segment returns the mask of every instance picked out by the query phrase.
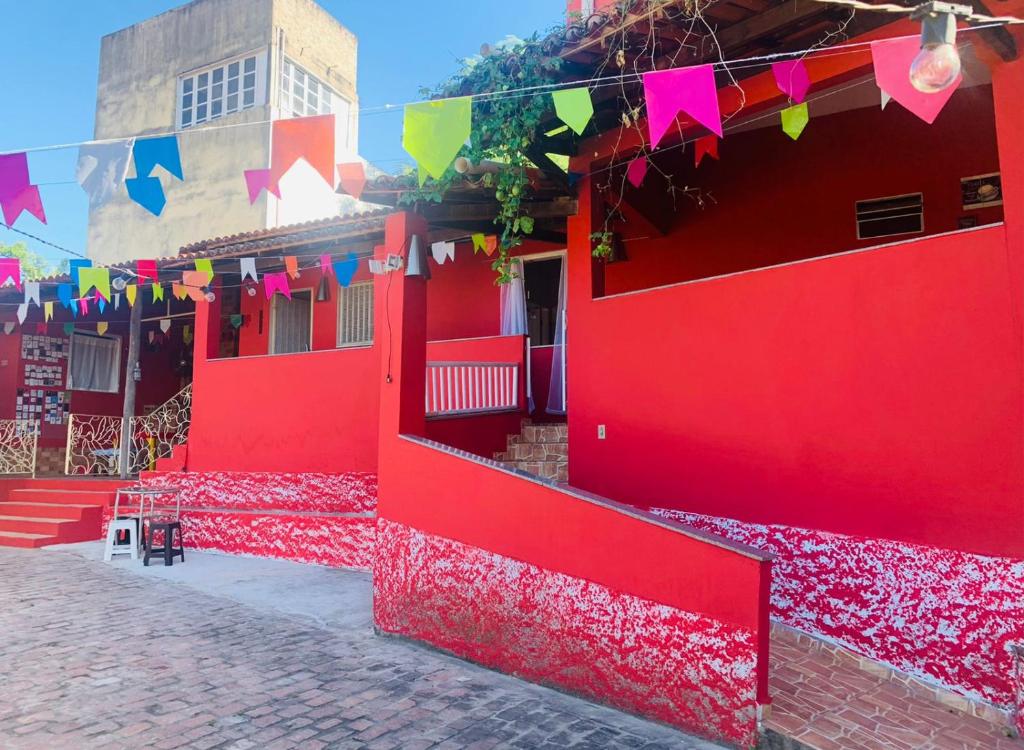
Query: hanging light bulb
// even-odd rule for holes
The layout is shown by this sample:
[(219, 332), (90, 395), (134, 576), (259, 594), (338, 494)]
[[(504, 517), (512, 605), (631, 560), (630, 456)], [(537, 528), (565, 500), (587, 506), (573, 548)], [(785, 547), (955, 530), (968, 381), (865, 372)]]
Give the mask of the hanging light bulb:
[(940, 2), (930, 2), (916, 8), (911, 17), (922, 22), (921, 49), (911, 64), (909, 74), (911, 85), (922, 93), (935, 93), (946, 89), (956, 81), (961, 71), (961, 60), (955, 45), (956, 39), (956, 15), (964, 11), (970, 14), (971, 8)]
[(114, 290), (118, 292), (123, 292), (127, 285), (126, 279), (122, 276), (117, 276), (111, 281), (111, 285)]
[(249, 285), (246, 289), (248, 296), (252, 297), (256, 296), (256, 290), (255, 286), (254, 286)]
[(212, 291), (207, 291), (204, 296), (207, 302), (211, 303), (216, 301), (216, 294)]

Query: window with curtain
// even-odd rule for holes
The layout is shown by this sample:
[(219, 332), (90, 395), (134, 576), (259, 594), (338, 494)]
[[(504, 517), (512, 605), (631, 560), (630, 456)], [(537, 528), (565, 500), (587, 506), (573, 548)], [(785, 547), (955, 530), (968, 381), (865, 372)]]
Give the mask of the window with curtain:
[(274, 295), (271, 313), (271, 354), (285, 354), (311, 351), (312, 290), (293, 290), (291, 301), (280, 294)]
[(119, 387), (121, 352), (121, 340), (116, 337), (102, 336), (81, 332), (76, 332), (71, 335), (71, 348), (68, 369), (68, 389), (73, 390), (118, 393)]

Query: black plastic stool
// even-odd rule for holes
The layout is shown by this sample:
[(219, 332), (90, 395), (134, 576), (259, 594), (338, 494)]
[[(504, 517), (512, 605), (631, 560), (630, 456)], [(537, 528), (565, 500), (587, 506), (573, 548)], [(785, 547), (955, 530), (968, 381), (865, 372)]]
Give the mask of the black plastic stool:
[[(144, 565), (148, 567), (151, 556), (161, 557), (164, 561), (165, 566), (172, 566), (174, 556), (180, 556), (184, 563), (184, 552), (180, 521), (173, 521), (161, 522), (151, 521), (149, 525), (149, 532), (145, 537), (145, 546)], [(162, 530), (164, 534), (163, 546), (154, 550), (153, 543), (156, 533)], [(175, 529), (178, 534), (179, 547), (175, 548), (173, 544), (173, 536)]]

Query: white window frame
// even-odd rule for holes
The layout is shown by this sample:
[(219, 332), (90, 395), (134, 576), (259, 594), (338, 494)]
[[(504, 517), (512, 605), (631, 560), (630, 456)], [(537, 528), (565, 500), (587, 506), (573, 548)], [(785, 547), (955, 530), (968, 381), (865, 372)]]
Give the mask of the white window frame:
[[(325, 82), (289, 57), (284, 57), (278, 84), (279, 108), (283, 117), (301, 117), (326, 114), (337, 114), (339, 109), (335, 102), (342, 102), (347, 106), (346, 119), (351, 115), (352, 102), (342, 96)], [(303, 109), (299, 113), (293, 108), (296, 82), (295, 72), (302, 73)], [(309, 111), (310, 80), (316, 84), (316, 92), (317, 106), (316, 111)], [(325, 100), (323, 93), (329, 94), (329, 98)]]
[[(190, 129), (243, 111), (264, 105), (267, 98), (267, 56), (265, 50), (256, 50), (179, 74), (176, 88), (175, 127), (180, 130)], [(249, 88), (244, 84), (247, 74), (245, 66), (248, 59), (255, 59), (253, 74), (254, 78), (253, 99), (252, 104), (244, 104), (244, 94)], [(229, 110), (229, 86), (232, 79), (237, 80), (237, 102), (235, 108)], [(197, 119), (199, 106), (206, 106), (205, 117), (201, 120)], [(206, 92), (206, 100), (203, 104), (198, 101), (201, 90)], [(231, 66), (238, 64), (238, 77), (232, 75)], [(215, 115), (212, 110), (215, 103), (220, 103), (220, 112)], [(190, 120), (186, 124), (183, 120), (186, 109), (190, 112)], [(220, 80), (215, 84), (213, 79), (219, 72)], [(200, 79), (205, 80), (205, 86), (200, 87)], [(186, 108), (186, 94), (190, 97)]]
[[(268, 355), (283, 356), (306, 352), (275, 352), (277, 309), (279, 297), (286, 301), (290, 301), (282, 295), (275, 293), (270, 305), (270, 319), (268, 347)], [(313, 334), (315, 325), (314, 314), (315, 290), (311, 287), (290, 289), (293, 298), (299, 292), (309, 292), (310, 316), (309, 334), (307, 352), (313, 351)]]
[[(376, 329), (375, 311), (376, 301), (374, 282), (370, 280), (350, 284), (348, 287), (338, 287), (336, 314), (336, 348), (347, 348), (368, 347), (374, 344)], [(344, 297), (353, 289), (370, 287), (370, 324), (371, 334), (369, 339), (358, 341), (342, 341), (342, 335), (344, 329), (342, 315)]]
[[(85, 331), (76, 330), (72, 332), (69, 338), (68, 359), (65, 382), (66, 390), (99, 393), (112, 393), (116, 394), (121, 392), (122, 384), (121, 380), (122, 374), (122, 360), (123, 342), (121, 336), (95, 334)], [(72, 365), (74, 349), (74, 336), (85, 336), (115, 341), (117, 342), (116, 350), (116, 359), (114, 367), (117, 382), (115, 390), (87, 388), (72, 383)]]
[[(913, 192), (911, 193), (856, 200), (854, 208), (857, 240), (874, 240), (902, 236), (923, 234), (925, 230), (923, 192)], [(921, 206), (920, 213), (920, 227), (918, 230), (903, 232), (897, 232), (867, 237), (862, 236), (861, 229), (861, 223), (863, 219), (858, 212), (858, 205), (865, 203), (870, 203), (912, 197), (919, 197)], [(888, 218), (903, 218), (901, 216)]]

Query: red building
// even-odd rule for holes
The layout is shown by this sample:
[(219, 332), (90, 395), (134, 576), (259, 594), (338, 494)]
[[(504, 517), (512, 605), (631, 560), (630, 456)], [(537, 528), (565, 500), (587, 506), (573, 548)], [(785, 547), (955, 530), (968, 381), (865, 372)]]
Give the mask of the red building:
[[(769, 649), (784, 649), (798, 631), (893, 675), (966, 714), (1020, 727), (1024, 583), (1024, 128), (1015, 108), (1024, 84), (1018, 36), (1000, 29), (963, 33), (964, 79), (932, 125), (891, 102), (882, 109), (865, 41), (918, 32), (916, 24), (857, 12), (842, 53), (808, 56), (811, 122), (796, 141), (781, 131), (777, 112), (789, 103), (763, 64), (719, 81), (719, 106), (730, 116), (716, 156), (695, 163), (692, 143), (707, 131), (684, 117), (657, 150), (647, 149), (643, 119), (623, 130), (616, 96), (596, 97), (594, 124), (573, 142), (572, 183), (552, 171), (534, 175), (530, 207), (535, 237), (517, 250), (523, 274), (515, 285), (498, 287), (487, 252), (474, 253), (469, 234), (494, 231), (495, 195), (466, 179), (440, 202), (199, 243), (163, 266), (170, 272), (212, 258), (215, 300), (195, 303), (191, 428), (187, 445), (153, 481), (186, 487), (186, 545), (373, 569), (375, 623), (381, 631), (425, 641), (469, 659), (733, 743), (752, 746), (763, 728), (790, 735), (799, 712), (770, 671)], [(756, 4), (707, 9), (726, 60), (809, 47), (835, 25), (835, 8)], [(573, 81), (605, 64), (608, 44), (637, 45), (653, 28), (686, 41), (682, 20), (639, 13), (589, 19), (557, 42)], [(280, 273), (294, 257), (300, 272), (272, 300), (240, 273), (239, 258), (255, 258), (258, 274)], [(368, 184), (363, 199), (394, 204), (405, 182), (386, 177)], [(430, 278), (417, 274), (420, 250), (454, 241), (454, 259), (426, 260)], [(320, 262), (357, 256), (358, 269), (345, 287)], [(593, 234), (612, 231), (617, 252), (607, 261), (593, 258)], [(624, 178), (631, 160), (642, 152), (651, 164), (639, 188)], [(389, 255), (403, 259), (391, 272), (370, 273), (369, 259), (385, 265)]]

